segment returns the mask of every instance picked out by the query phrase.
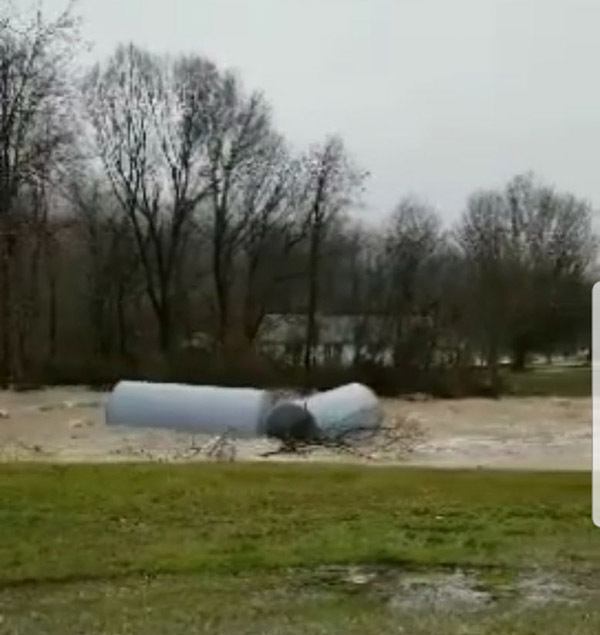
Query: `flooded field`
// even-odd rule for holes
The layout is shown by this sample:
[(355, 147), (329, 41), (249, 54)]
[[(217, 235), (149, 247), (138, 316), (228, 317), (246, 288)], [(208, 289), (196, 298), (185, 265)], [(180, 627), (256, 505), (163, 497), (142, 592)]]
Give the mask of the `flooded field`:
[[(374, 444), (359, 456), (323, 449), (300, 456), (276, 455), (277, 460), (324, 461), (330, 462), (353, 461), (388, 464), (397, 463), (433, 467), (466, 467), (565, 470), (586, 470), (591, 468), (591, 398), (510, 397), (505, 399), (415, 400), (389, 399), (383, 401), (387, 427), (407, 432), (409, 438), (398, 444)], [(75, 387), (18, 393), (0, 392), (0, 461), (31, 460), (66, 462), (106, 462), (136, 460), (173, 461), (206, 460), (215, 441), (209, 437), (158, 430), (141, 430), (107, 427), (104, 421), (105, 394)], [(277, 449), (277, 444), (265, 439), (233, 441), (235, 459), (241, 460), (271, 460), (265, 456)]]

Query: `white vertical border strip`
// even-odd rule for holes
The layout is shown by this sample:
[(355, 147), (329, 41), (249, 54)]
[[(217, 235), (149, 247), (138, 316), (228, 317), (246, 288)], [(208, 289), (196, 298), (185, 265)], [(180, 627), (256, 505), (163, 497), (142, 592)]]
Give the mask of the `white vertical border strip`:
[(596, 282), (593, 287), (592, 294), (592, 384), (593, 428), (593, 503), (592, 507), (593, 519), (595, 525), (600, 527), (600, 282)]

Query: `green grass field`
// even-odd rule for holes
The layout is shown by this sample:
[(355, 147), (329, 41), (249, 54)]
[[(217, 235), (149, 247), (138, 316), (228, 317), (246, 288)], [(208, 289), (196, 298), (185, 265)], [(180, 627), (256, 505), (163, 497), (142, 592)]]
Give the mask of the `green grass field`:
[(510, 394), (517, 396), (546, 396), (569, 397), (590, 397), (592, 392), (591, 377), (591, 368), (587, 366), (557, 366), (540, 366), (531, 368), (519, 373), (506, 371), (503, 376), (505, 380)]
[(590, 475), (468, 471), (452, 472), (403, 469), (309, 466), (215, 464), (187, 466), (0, 466), (0, 633), (314, 633), (434, 633), (597, 634), (600, 630), (600, 533), (590, 522)]

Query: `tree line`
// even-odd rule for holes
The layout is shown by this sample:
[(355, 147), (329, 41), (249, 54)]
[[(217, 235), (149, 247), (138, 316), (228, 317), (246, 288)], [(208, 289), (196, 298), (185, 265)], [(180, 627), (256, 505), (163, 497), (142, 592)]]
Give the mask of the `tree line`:
[[(376, 229), (362, 222), (356, 211), (369, 175), (351, 158), (340, 136), (332, 135), (298, 154), (275, 127), (270, 106), (264, 94), (246, 91), (238, 76), (200, 55), (165, 56), (128, 44), (119, 46), (109, 58), (82, 70), (79, 24), (71, 5), (55, 21), (7, 10), (0, 18), (0, 383), (4, 385), (32, 382), (110, 382), (123, 375), (252, 383), (305, 381), (316, 385), (325, 371), (315, 352), (319, 346), (322, 315), (352, 315), (353, 367), (337, 372), (397, 390), (431, 387), (441, 379), (469, 377), (478, 363), (485, 368), (485, 383), (495, 390), (500, 386), (499, 366), (507, 355), (516, 369), (523, 369), (532, 354), (555, 355), (590, 347), (590, 291), (596, 247), (590, 203), (543, 183), (532, 174), (517, 175), (503, 188), (477, 191), (467, 200), (463, 216), (451, 227), (444, 226), (437, 211), (422, 201), (406, 196)], [(269, 314), (304, 316), (300, 361), (272, 359), (259, 346)], [(204, 347), (186, 346), (198, 333), (207, 335)]]

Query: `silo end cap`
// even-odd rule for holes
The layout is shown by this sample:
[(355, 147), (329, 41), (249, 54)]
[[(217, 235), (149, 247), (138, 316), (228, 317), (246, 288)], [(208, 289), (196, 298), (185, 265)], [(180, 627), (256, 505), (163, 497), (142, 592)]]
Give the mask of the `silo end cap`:
[(266, 436), (284, 441), (298, 441), (307, 442), (319, 440), (321, 436), (320, 431), (311, 413), (305, 408), (300, 405), (288, 402), (284, 402), (279, 404), (272, 409), (265, 420), (264, 429)]

